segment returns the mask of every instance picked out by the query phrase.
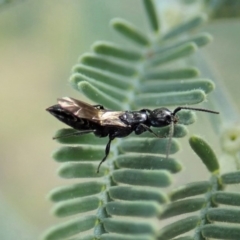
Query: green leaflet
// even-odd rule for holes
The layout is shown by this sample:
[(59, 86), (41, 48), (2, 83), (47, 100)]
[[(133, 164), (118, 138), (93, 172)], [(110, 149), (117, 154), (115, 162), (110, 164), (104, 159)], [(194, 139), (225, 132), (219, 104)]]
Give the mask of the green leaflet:
[(106, 206), (106, 210), (108, 214), (112, 215), (121, 216), (140, 217), (148, 218), (150, 217), (154, 217), (158, 215), (161, 210), (158, 203), (148, 201), (144, 202), (145, 201), (136, 201), (132, 202), (126, 201), (127, 202), (121, 201), (116, 201), (112, 202), (109, 202)]
[(179, 172), (182, 168), (181, 164), (177, 161), (176, 160), (171, 158), (167, 159), (164, 157), (160, 157), (159, 155), (149, 154), (121, 154), (123, 155), (119, 155), (115, 161), (116, 161), (116, 166), (120, 168), (124, 168), (143, 169), (165, 169), (173, 173), (175, 173)]
[(212, 197), (213, 202), (217, 204), (223, 204), (233, 206), (240, 206), (240, 195), (239, 193), (231, 192), (226, 192), (218, 191), (214, 193)]
[(202, 15), (197, 16), (188, 21), (184, 23), (180, 24), (174, 28), (172, 29), (167, 33), (163, 36), (163, 40), (166, 40), (175, 37), (179, 35), (184, 34), (184, 32), (186, 32), (196, 28), (197, 27), (201, 26), (206, 20), (207, 18), (207, 16), (202, 14)]
[(119, 19), (113, 19), (111, 22), (113, 28), (125, 37), (137, 44), (141, 45), (142, 46), (146, 46), (150, 45), (149, 38), (136, 27), (132, 24), (123, 19), (117, 18)]
[(103, 182), (90, 181), (88, 182), (79, 183), (72, 185), (66, 186), (62, 186), (58, 188), (56, 188), (51, 191), (48, 196), (51, 201), (57, 202), (70, 199), (73, 198), (85, 197), (86, 196), (93, 195), (105, 190), (106, 186)]
[(169, 50), (172, 50), (177, 48), (178, 47), (185, 45), (187, 43), (191, 43), (191, 42), (195, 44), (199, 47), (200, 47), (204, 46), (212, 41), (212, 36), (210, 34), (206, 33), (202, 33), (195, 35), (184, 40), (181, 40), (176, 43), (170, 43), (166, 42), (155, 51), (158, 53), (163, 53)]
[(192, 148), (195, 152), (200, 158), (206, 166), (211, 173), (213, 173), (217, 174), (219, 171), (219, 164), (216, 156), (214, 152), (207, 142), (201, 138), (196, 136), (192, 136), (189, 141), (190, 144)]
[[(62, 147), (55, 151), (52, 156), (58, 162), (66, 162), (73, 161), (71, 162), (86, 161), (90, 161), (99, 160), (102, 156), (104, 149), (104, 147), (103, 146), (99, 146), (93, 147), (90, 145), (81, 145), (83, 146), (67, 147), (69, 146)], [(89, 155), (89, 150), (91, 153), (91, 155)]]
[(150, 25), (153, 31), (158, 32), (159, 30), (159, 23), (158, 18), (155, 7), (153, 3), (153, 1), (144, 0), (143, 2), (148, 18)]
[(120, 169), (122, 170), (114, 171), (112, 174), (113, 180), (118, 183), (122, 183), (132, 185), (146, 186), (161, 187), (166, 187), (170, 185), (171, 181), (171, 176), (167, 171), (163, 170), (146, 170), (126, 169)]
[(165, 93), (159, 93), (161, 94), (153, 93), (146, 93), (139, 95), (141, 96), (136, 97), (136, 103), (139, 107), (141, 106), (145, 107), (150, 106), (157, 108), (159, 106), (165, 105), (169, 106), (184, 105), (188, 103), (189, 104), (196, 104), (202, 102), (206, 99), (206, 97), (205, 93), (201, 90), (194, 90), (190, 91), (175, 92)]
[(146, 63), (145, 68), (157, 67), (158, 66), (162, 64), (165, 64), (171, 61), (176, 60), (180, 58), (186, 57), (192, 54), (198, 50), (197, 45), (194, 43), (190, 43), (192, 42), (188, 43), (187, 43), (182, 46), (181, 45), (177, 47), (173, 50), (167, 51), (164, 53), (158, 53), (151, 59)]
[[(143, 73), (146, 80), (156, 80), (161, 83), (161, 81), (166, 80), (163, 82), (169, 83), (167, 82), (172, 83), (167, 80), (184, 79), (190, 79), (198, 76), (199, 75), (199, 71), (195, 68), (186, 67), (186, 68), (179, 69), (175, 70), (176, 69), (160, 70), (147, 70)], [(165, 85), (163, 84), (162, 84), (163, 86)], [(176, 82), (178, 82), (177, 80)]]
[(206, 200), (203, 198), (196, 198), (192, 199), (188, 199), (175, 202), (168, 204), (161, 214), (160, 218), (162, 219), (167, 218), (174, 216), (191, 212), (197, 211), (203, 208), (204, 204), (206, 204)]
[(236, 172), (234, 172), (223, 174), (221, 179), (223, 184), (236, 184), (240, 183), (240, 172), (238, 171)]
[(174, 190), (170, 193), (170, 199), (173, 201), (180, 200), (178, 199), (183, 199), (185, 198), (194, 196), (206, 193), (211, 187), (211, 185), (209, 181), (205, 181), (201, 182), (196, 182), (187, 184), (183, 186), (181, 186)]
[(220, 222), (239, 223), (240, 223), (240, 208), (239, 210), (233, 209), (235, 210), (224, 208), (220, 208), (222, 209), (212, 209), (207, 212), (207, 219), (211, 222), (215, 222), (213, 221)]
[(96, 102), (98, 101), (96, 100), (100, 100), (102, 104), (108, 108), (112, 109), (121, 110), (121, 106), (120, 102), (116, 101), (113, 97), (109, 96), (108, 96), (103, 92), (100, 90), (99, 90), (88, 82), (87, 81), (83, 81), (78, 84), (78, 88), (82, 90), (80, 91), (89, 98)]
[(229, 226), (225, 226), (214, 224), (215, 225), (210, 224), (212, 225), (208, 225), (204, 226), (203, 231), (202, 229), (203, 236), (209, 238), (226, 239), (232, 239), (236, 240), (240, 238), (240, 229), (239, 227)]
[(78, 75), (75, 75), (74, 73), (80, 73), (85, 76), (93, 79), (97, 79), (99, 84), (100, 82), (102, 83), (109, 86), (115, 87), (119, 89), (127, 90), (127, 89), (131, 88), (132, 85), (131, 82), (129, 82), (127, 78), (121, 75), (116, 75), (112, 74), (109, 72), (102, 71), (101, 69), (98, 69), (81, 64), (76, 64), (73, 69), (73, 75), (71, 76), (70, 81), (70, 82), (74, 83), (77, 82), (77, 83), (79, 82), (73, 79), (73, 80), (71, 79)]
[(191, 216), (180, 220), (168, 225), (160, 230), (160, 231), (159, 235), (157, 239), (160, 240), (167, 240), (187, 232), (193, 229), (197, 226), (201, 219), (197, 216)]
[(95, 68), (98, 68), (105, 71), (109, 71), (113, 73), (122, 75), (128, 77), (130, 77), (136, 75), (137, 73), (136, 69), (132, 66), (130, 66), (126, 64), (121, 63), (115, 60), (110, 60), (101, 56), (99, 56), (91, 54), (85, 54), (80, 58), (80, 62), (85, 65)]
[[(135, 240), (136, 238), (136, 236), (129, 235), (125, 234), (121, 234), (107, 233), (109, 234), (104, 234), (100, 236), (99, 240)], [(149, 236), (137, 236), (137, 239), (140, 240), (152, 240), (154, 239)]]
[(96, 42), (92, 47), (94, 52), (101, 55), (101, 54), (104, 55), (111, 57), (117, 58), (129, 61), (137, 61), (141, 59), (142, 57), (142, 53), (136, 50), (131, 49), (127, 49), (123, 47), (110, 42), (106, 42), (102, 41), (100, 42)]
[(54, 227), (53, 227), (46, 232), (43, 237), (43, 239), (50, 240), (64, 239), (65, 238), (71, 237), (71, 236), (93, 228), (95, 225), (97, 221), (97, 220), (96, 216), (86, 216), (88, 217), (83, 217), (71, 220), (62, 224), (57, 225)]
[(129, 220), (122, 220), (114, 218), (107, 218), (103, 220), (104, 226), (107, 231), (111, 233), (129, 234), (138, 235), (145, 234), (147, 235), (156, 233), (156, 227), (153, 223), (144, 221), (144, 222), (135, 220), (134, 222)]
[(166, 203), (168, 199), (165, 193), (157, 188), (151, 188), (145, 189), (147, 188), (139, 186), (141, 187), (131, 186), (133, 187), (127, 186), (114, 186), (109, 189), (109, 194), (111, 198), (116, 200), (118, 199), (120, 200), (137, 201), (141, 200), (146, 201), (153, 201), (157, 202), (161, 204)]
[[(122, 141), (119, 147), (123, 152), (130, 152), (149, 153), (147, 152), (156, 153), (160, 153), (165, 155), (168, 141), (167, 139), (149, 138), (133, 138), (129, 139), (129, 138), (124, 141)], [(170, 154), (176, 153), (179, 149), (179, 145), (177, 141), (174, 140), (172, 143), (170, 151)]]
[(72, 199), (67, 201), (59, 202), (61, 203), (56, 204), (52, 210), (52, 213), (59, 217), (64, 217), (73, 215), (90, 211), (98, 209), (101, 205), (101, 199), (96, 196), (88, 196), (90, 197), (85, 197)]

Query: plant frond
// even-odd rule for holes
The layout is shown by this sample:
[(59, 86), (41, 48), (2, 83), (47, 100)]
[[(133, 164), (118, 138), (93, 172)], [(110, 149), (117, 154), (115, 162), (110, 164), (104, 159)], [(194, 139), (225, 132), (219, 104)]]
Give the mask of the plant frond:
[[(175, 239), (191, 239), (195, 240), (208, 238), (227, 239), (239, 239), (239, 229), (240, 217), (239, 201), (240, 197), (239, 193), (229, 192), (223, 189), (229, 184), (239, 183), (239, 172), (234, 172), (221, 175), (219, 173), (219, 164), (216, 156), (213, 150), (206, 142), (206, 141), (196, 136), (192, 136), (189, 141), (192, 148), (202, 161), (211, 174), (210, 180), (206, 181), (191, 183), (179, 187), (169, 193), (169, 197), (172, 202), (166, 204), (160, 214), (159, 218), (163, 219), (184, 214), (194, 213), (195, 215), (184, 218), (169, 224), (161, 229), (159, 232), (159, 239), (171, 239), (178, 236)], [(180, 237), (179, 235), (188, 233), (190, 230), (194, 230), (193, 236)], [(230, 208), (226, 206), (235, 206), (235, 208)], [(199, 197), (195, 196), (202, 195)]]
[[(49, 195), (50, 199), (56, 203), (52, 211), (59, 217), (73, 216), (84, 213), (84, 217), (78, 217), (60, 224), (46, 232), (42, 239), (49, 240), (65, 239), (78, 240), (106, 240), (110, 239), (127, 240), (135, 239), (142, 240), (165, 240), (174, 238), (181, 234), (196, 228), (202, 220), (201, 216), (192, 216), (178, 221), (160, 229), (154, 220), (196, 211), (202, 208), (206, 202), (205, 198), (199, 197), (191, 200), (187, 197), (208, 193), (213, 185), (208, 181), (190, 184), (171, 192), (169, 196), (161, 189), (170, 186), (174, 174), (183, 169), (181, 164), (176, 158), (165, 159), (168, 142), (169, 127), (154, 130), (161, 138), (153, 138), (152, 134), (146, 133), (140, 136), (131, 136), (125, 139), (114, 142), (111, 153), (106, 162), (102, 165), (98, 174), (96, 172), (99, 161), (103, 157), (106, 140), (97, 138), (93, 135), (73, 136), (66, 138), (58, 138), (57, 141), (65, 145), (55, 151), (52, 158), (61, 163), (58, 173), (62, 178), (71, 179), (79, 178), (80, 183), (54, 189)], [(132, 45), (121, 46), (111, 42), (103, 41), (96, 41), (91, 48), (93, 52), (82, 55), (72, 70), (72, 75), (69, 81), (73, 88), (82, 93), (91, 100), (109, 109), (116, 110), (138, 110), (145, 107), (152, 108), (167, 106), (176, 106), (197, 104), (206, 100), (208, 94), (215, 88), (211, 80), (200, 78), (198, 69), (187, 64), (186, 59), (211, 41), (211, 36), (207, 33), (199, 33), (193, 37), (187, 34), (206, 21), (206, 17), (202, 15), (195, 17), (164, 34), (160, 34), (160, 26), (156, 9), (152, 0), (143, 0), (151, 30), (149, 33), (144, 33), (131, 23), (123, 19), (113, 19), (110, 25)], [(195, 113), (184, 110), (177, 113), (179, 121), (174, 130), (173, 139), (169, 153), (174, 155), (180, 147), (176, 138), (184, 137), (187, 133), (187, 125), (192, 124), (196, 118)], [(56, 133), (55, 137), (63, 136), (75, 132), (71, 129), (61, 129)], [(205, 163), (213, 173), (217, 171), (217, 164), (207, 164), (206, 156), (202, 154)], [(186, 236), (174, 239), (190, 240), (195, 238)], [(219, 195), (215, 195), (214, 201), (220, 201)]]

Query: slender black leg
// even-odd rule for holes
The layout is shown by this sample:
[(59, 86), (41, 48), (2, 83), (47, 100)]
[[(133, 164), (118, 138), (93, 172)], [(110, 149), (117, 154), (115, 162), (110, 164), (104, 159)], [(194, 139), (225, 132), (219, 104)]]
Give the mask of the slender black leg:
[(159, 136), (154, 132), (151, 130), (151, 128), (146, 125), (141, 123), (140, 125), (144, 130), (148, 131), (154, 135), (155, 136), (159, 138), (161, 137)]
[(87, 134), (93, 132), (95, 132), (95, 130), (91, 129), (87, 130), (84, 130), (71, 133), (61, 136), (57, 137), (53, 137), (53, 139), (66, 138), (66, 137), (77, 136)]
[(101, 164), (105, 161), (108, 155), (109, 155), (111, 142), (114, 138), (113, 137), (109, 137), (109, 140), (106, 146), (105, 151), (105, 156), (104, 157), (99, 164), (97, 169), (97, 173), (99, 173), (100, 168)]

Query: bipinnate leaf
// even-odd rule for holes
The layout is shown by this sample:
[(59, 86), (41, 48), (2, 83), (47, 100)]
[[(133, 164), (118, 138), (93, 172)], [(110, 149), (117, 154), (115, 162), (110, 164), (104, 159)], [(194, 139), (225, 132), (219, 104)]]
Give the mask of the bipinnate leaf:
[[(233, 196), (234, 201), (224, 200), (221, 190), (224, 184), (237, 183), (238, 174), (223, 175), (220, 179), (216, 177), (207, 182), (192, 183), (175, 190), (169, 194), (171, 201), (161, 188), (170, 186), (173, 174), (178, 172), (183, 168), (179, 161), (171, 157), (165, 158), (168, 147), (169, 127), (152, 128), (159, 138), (148, 132), (138, 136), (133, 133), (126, 138), (113, 141), (111, 145), (111, 152), (97, 174), (98, 164), (104, 156), (107, 138), (98, 138), (94, 134), (78, 135), (78, 131), (71, 129), (61, 129), (55, 135), (56, 141), (63, 144), (69, 144), (60, 148), (53, 153), (53, 158), (61, 164), (58, 173), (60, 177), (68, 179), (77, 179), (81, 181), (68, 186), (56, 188), (48, 196), (55, 204), (52, 212), (59, 217), (75, 217), (75, 215), (85, 213), (84, 217), (73, 218), (49, 230), (44, 236), (43, 240), (55, 240), (59, 239), (78, 240), (165, 240), (175, 238), (175, 240), (194, 240), (191, 236), (177, 237), (195, 228), (198, 234), (201, 229), (197, 225), (203, 226), (204, 234), (208, 234), (203, 223), (207, 213), (210, 220), (222, 217), (217, 207), (213, 212), (212, 205), (221, 201), (225, 204), (237, 205), (238, 196)], [(206, 100), (206, 96), (214, 89), (213, 81), (197, 77), (201, 74), (194, 66), (190, 66), (186, 60), (200, 48), (211, 42), (211, 36), (207, 33), (201, 33), (191, 36), (187, 33), (202, 24), (205, 20), (205, 15), (197, 16), (171, 29), (165, 34), (160, 33), (159, 16), (153, 0), (143, 0), (144, 6), (150, 26), (151, 32), (143, 32), (141, 28), (123, 19), (118, 18), (111, 21), (111, 26), (133, 45), (128, 46), (106, 41), (96, 41), (93, 45), (91, 53), (83, 54), (72, 70), (72, 75), (69, 80), (70, 85), (75, 89), (97, 104), (103, 105), (105, 109), (116, 111), (125, 111), (171, 107), (190, 105), (199, 103)], [(178, 123), (174, 127), (173, 137), (169, 154), (176, 153), (179, 149), (179, 144), (175, 138), (182, 138), (188, 133), (186, 125), (192, 124), (196, 118), (196, 113), (184, 110), (177, 113)], [(159, 226), (155, 224), (153, 220), (170, 217), (191, 212), (202, 210), (202, 216), (191, 216), (169, 224), (159, 231)], [(203, 161), (211, 172), (218, 171), (218, 164), (207, 163), (208, 159), (201, 153)], [(237, 223), (237, 210), (233, 214)], [(197, 198), (189, 198), (200, 194), (204, 195)], [(210, 209), (204, 209), (205, 203)], [(88, 233), (81, 234), (88, 229)]]

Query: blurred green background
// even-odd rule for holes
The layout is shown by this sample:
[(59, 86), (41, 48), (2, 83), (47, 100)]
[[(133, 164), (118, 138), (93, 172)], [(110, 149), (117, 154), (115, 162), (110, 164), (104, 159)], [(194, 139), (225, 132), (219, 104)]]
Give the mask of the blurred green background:
[[(118, 37), (109, 27), (109, 21), (114, 17), (122, 17), (135, 23), (144, 31), (147, 27), (141, 1), (115, 0), (103, 0), (99, 1), (91, 0), (65, 0), (51, 1), (44, 0), (40, 1), (21, 1), (0, 7), (0, 47), (1, 51), (0, 60), (0, 79), (1, 83), (0, 94), (1, 111), (0, 124), (1, 139), (0, 154), (0, 239), (7, 240), (17, 239), (22, 240), (34, 239), (47, 228), (58, 220), (49, 214), (51, 203), (44, 198), (50, 190), (57, 186), (69, 183), (69, 181), (61, 180), (56, 173), (57, 165), (51, 158), (50, 154), (58, 145), (52, 139), (54, 132), (64, 126), (45, 111), (46, 107), (55, 104), (57, 96), (70, 96), (78, 98), (80, 95), (69, 86), (67, 81), (72, 67), (76, 62), (79, 55), (90, 50), (90, 47), (95, 40), (110, 40), (124, 43), (123, 39)], [(239, 82), (240, 70), (240, 50), (239, 46), (240, 32), (240, 21), (236, 19), (228, 20), (223, 19), (209, 23), (205, 29), (214, 35), (214, 43), (204, 49), (205, 52), (214, 65), (215, 69), (224, 80), (227, 88), (238, 107), (240, 86)], [(189, 168), (195, 168), (194, 163)]]

